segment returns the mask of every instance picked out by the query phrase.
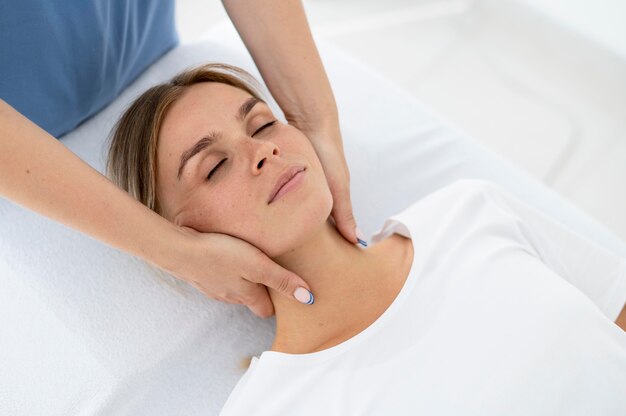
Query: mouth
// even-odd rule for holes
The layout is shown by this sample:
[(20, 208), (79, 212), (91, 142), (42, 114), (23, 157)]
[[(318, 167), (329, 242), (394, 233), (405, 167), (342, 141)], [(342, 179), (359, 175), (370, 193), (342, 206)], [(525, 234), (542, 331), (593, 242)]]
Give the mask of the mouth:
[(299, 173), (306, 170), (306, 167), (302, 165), (293, 165), (284, 170), (279, 176), (273, 189), (270, 195), (267, 203), (269, 204), (279, 197), (288, 192), (299, 184), (302, 174)]

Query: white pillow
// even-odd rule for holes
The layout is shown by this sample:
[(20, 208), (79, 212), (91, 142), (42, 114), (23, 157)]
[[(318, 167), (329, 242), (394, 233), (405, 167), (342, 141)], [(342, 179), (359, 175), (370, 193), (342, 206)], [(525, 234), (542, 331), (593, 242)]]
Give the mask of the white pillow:
[[(106, 415), (216, 415), (244, 370), (239, 368), (240, 358), (267, 350), (273, 339), (275, 320), (257, 318), (245, 306), (225, 304), (207, 298), (192, 287), (146, 265), (143, 261), (5, 200), (0, 200), (0, 414), (27, 415), (101, 414)], [(352, 199), (357, 222), (368, 238), (377, 230), (386, 218), (431, 192), (464, 176), (490, 180), (585, 236), (626, 257), (626, 245), (597, 222), (527, 174), (449, 126), (402, 90), (322, 40), (316, 41), (329, 75), (338, 105), (345, 150), (352, 177)], [(147, 88), (192, 65), (208, 62), (225, 62), (241, 66), (260, 78), (238, 36), (231, 29), (212, 33), (216, 41), (180, 46), (159, 60), (106, 109), (61, 139), (62, 143), (103, 174), (105, 163), (105, 138), (125, 107)], [(273, 101), (269, 101), (276, 114), (283, 115)]]

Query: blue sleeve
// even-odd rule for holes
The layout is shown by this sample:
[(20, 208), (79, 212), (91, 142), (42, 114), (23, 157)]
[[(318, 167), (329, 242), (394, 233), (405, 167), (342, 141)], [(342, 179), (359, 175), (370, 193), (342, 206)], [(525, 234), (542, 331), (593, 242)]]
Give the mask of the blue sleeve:
[(18, 111), (55, 137), (62, 136), (99, 111), (119, 95), (121, 91), (152, 63), (178, 43), (174, 20), (174, 0), (153, 0), (87, 0), (75, 1), (21, 0), (0, 2), (0, 97)]

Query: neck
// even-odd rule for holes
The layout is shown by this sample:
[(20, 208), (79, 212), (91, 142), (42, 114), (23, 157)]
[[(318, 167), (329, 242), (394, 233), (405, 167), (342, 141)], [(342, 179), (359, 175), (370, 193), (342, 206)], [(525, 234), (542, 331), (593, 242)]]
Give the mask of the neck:
[(308, 283), (315, 298), (314, 304), (310, 305), (301, 304), (294, 299), (290, 299), (270, 288), (269, 292), (275, 309), (276, 321), (276, 336), (271, 350), (298, 353), (310, 352), (334, 339), (339, 339), (353, 331), (359, 320), (370, 319), (372, 313), (378, 313), (372, 305), (372, 299), (380, 298), (381, 285), (386, 284), (381, 277), (388, 276), (392, 266), (398, 266), (385, 257), (381, 244), (365, 249), (346, 241), (339, 233), (329, 219), (321, 228), (319, 232), (303, 245), (274, 258), (277, 263), (300, 276)]

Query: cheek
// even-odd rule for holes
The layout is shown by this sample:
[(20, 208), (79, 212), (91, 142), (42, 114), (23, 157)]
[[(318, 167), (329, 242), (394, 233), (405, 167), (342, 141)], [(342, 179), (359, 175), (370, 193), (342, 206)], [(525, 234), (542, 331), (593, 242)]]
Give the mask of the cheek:
[(253, 206), (252, 201), (252, 196), (245, 193), (241, 193), (231, 192), (238, 187), (230, 187), (228, 192), (221, 191), (216, 188), (215, 191), (210, 195), (197, 200), (193, 204), (196, 208), (190, 218), (197, 230), (204, 232), (213, 232), (227, 234), (241, 239), (250, 240), (250, 238), (259, 234), (259, 230), (263, 222), (261, 216), (256, 213), (258, 207)]

